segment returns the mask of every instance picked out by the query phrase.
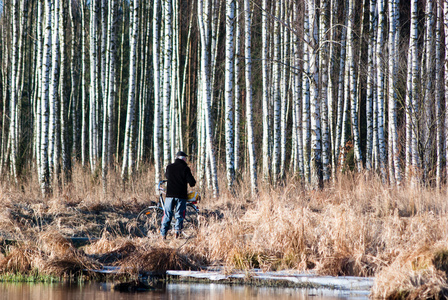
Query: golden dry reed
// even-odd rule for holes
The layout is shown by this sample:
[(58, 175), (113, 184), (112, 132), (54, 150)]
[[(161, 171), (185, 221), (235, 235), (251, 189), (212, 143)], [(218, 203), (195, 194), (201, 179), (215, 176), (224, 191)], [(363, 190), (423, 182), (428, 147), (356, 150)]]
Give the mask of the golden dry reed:
[[(249, 182), (237, 182), (233, 193), (227, 192), (224, 172), (220, 172), (221, 197), (214, 199), (205, 182), (196, 188), (203, 196), (199, 204), (201, 211), (197, 233), (193, 238), (177, 240), (171, 237), (165, 243), (155, 234), (143, 239), (132, 235), (136, 214), (152, 201), (157, 201), (153, 171), (150, 166), (142, 166), (141, 171), (124, 185), (118, 173), (110, 172), (105, 194), (100, 177), (94, 177), (78, 166), (74, 170), (70, 184), (55, 185), (53, 196), (43, 200), (36, 177), (17, 185), (4, 180), (0, 188), (0, 239), (20, 241), (10, 246), (3, 246), (3, 254), (0, 258), (0, 271), (25, 273), (33, 270), (60, 275), (111, 265), (120, 266), (123, 273), (131, 274), (172, 269), (194, 269), (208, 265), (224, 266), (227, 270), (259, 268), (266, 270), (290, 269), (327, 275), (375, 276), (375, 282), (371, 296), (385, 298), (402, 298), (437, 297), (447, 292), (446, 273), (448, 269), (448, 199), (446, 189), (399, 186), (389, 186), (370, 173), (344, 174), (335, 182), (327, 183), (322, 190), (307, 190), (297, 177), (288, 178), (274, 188), (260, 180), (258, 195), (251, 196)], [(92, 244), (76, 249), (67, 238), (72, 236), (85, 236), (96, 240)]]

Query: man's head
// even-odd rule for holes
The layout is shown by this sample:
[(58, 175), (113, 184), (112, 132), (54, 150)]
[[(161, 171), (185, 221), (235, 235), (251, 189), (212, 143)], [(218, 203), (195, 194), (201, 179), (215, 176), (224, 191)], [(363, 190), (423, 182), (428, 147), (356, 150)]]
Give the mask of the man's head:
[(177, 152), (176, 156), (178, 159), (182, 159), (182, 160), (186, 161), (187, 155), (185, 152), (181, 151)]

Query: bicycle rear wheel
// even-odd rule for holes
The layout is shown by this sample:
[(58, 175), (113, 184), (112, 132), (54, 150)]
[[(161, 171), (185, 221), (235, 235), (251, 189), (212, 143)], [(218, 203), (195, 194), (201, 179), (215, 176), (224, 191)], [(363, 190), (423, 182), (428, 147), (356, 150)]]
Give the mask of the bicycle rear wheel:
[(147, 236), (151, 233), (159, 233), (162, 219), (164, 213), (162, 208), (155, 206), (151, 206), (144, 209), (138, 214), (137, 219), (137, 230), (140, 236)]

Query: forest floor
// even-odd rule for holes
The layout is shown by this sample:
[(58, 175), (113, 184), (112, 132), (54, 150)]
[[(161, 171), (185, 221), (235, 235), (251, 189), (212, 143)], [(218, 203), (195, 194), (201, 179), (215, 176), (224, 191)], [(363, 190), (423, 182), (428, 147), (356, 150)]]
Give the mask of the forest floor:
[[(20, 186), (4, 183), (0, 188), (0, 275), (18, 274), (32, 276), (40, 275), (62, 277), (81, 276), (85, 279), (95, 279), (99, 274), (85, 270), (98, 270), (112, 265), (121, 277), (135, 278), (140, 274), (162, 274), (167, 270), (200, 270), (205, 267), (219, 266), (229, 273), (239, 270), (259, 269), (266, 272), (288, 270), (299, 272), (312, 272), (319, 275), (375, 277), (371, 295), (375, 297), (390, 297), (424, 298), (448, 295), (447, 273), (448, 269), (448, 204), (446, 190), (398, 188), (384, 185), (381, 180), (368, 174), (346, 175), (319, 191), (305, 190), (297, 179), (288, 179), (276, 188), (261, 187), (257, 196), (251, 196), (249, 187), (241, 183), (236, 186), (234, 195), (222, 190), (219, 198), (213, 198), (210, 191), (197, 189), (203, 196), (199, 206), (201, 211), (199, 227), (194, 237), (175, 239), (171, 234), (165, 242), (155, 233), (146, 237), (135, 236), (135, 219), (139, 211), (157, 198), (149, 170), (123, 189), (118, 176), (110, 176), (108, 192), (104, 194), (100, 183), (78, 169), (73, 175), (71, 183), (60, 189), (47, 199), (41, 197), (38, 183), (32, 179)], [(220, 187), (226, 187), (225, 182), (220, 182)]]

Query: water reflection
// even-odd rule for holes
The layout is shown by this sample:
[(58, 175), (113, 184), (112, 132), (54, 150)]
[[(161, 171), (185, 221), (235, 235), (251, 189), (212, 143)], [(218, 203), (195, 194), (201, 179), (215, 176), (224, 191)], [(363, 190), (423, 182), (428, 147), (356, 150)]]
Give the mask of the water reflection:
[(270, 288), (215, 284), (167, 284), (158, 290), (133, 293), (126, 293), (114, 291), (110, 283), (65, 284), (45, 284), (41, 283), (37, 284), (27, 283), (0, 283), (0, 299), (17, 300), (27, 299), (40, 300), (100, 300), (104, 299), (111, 300), (128, 300), (147, 299), (151, 300), (174, 299), (187, 299), (204, 300), (208, 299), (231, 300), (237, 300), (246, 299), (253, 300), (257, 299), (270, 300), (311, 299), (315, 300), (322, 299), (368, 299), (368, 294), (365, 292), (357, 293), (345, 291), (329, 290), (298, 289), (286, 288)]

